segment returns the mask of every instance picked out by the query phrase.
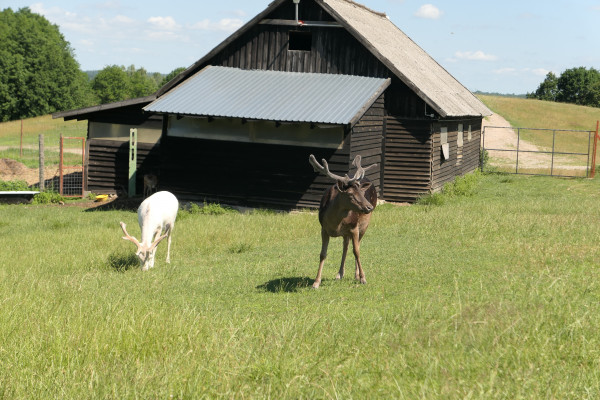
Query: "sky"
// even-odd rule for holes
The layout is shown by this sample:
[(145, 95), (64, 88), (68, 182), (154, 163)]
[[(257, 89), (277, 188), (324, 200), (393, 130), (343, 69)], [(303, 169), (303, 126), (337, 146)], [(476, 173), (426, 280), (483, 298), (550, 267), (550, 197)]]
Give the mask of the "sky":
[[(559, 76), (566, 69), (580, 67), (600, 69), (600, 0), (356, 0), (372, 9), (386, 13), (392, 22), (428, 53), (469, 90), (513, 94), (522, 94), (535, 91), (549, 71)], [(111, 65), (143, 67), (149, 72), (169, 73), (176, 68), (190, 66), (269, 5), (272, 0), (172, 0), (168, 1), (110, 0), (54, 0), (50, 1), (0, 0), (0, 9), (11, 8), (15, 11), (26, 6), (56, 24), (73, 49), (82, 70), (99, 70)]]

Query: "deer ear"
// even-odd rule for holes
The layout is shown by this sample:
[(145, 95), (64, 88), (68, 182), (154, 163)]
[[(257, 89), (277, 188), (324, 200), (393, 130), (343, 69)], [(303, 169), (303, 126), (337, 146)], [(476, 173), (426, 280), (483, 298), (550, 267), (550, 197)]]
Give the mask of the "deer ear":
[(337, 182), (336, 180), (335, 188), (336, 188), (338, 192), (344, 192), (344, 184), (343, 182), (338, 180)]
[(360, 184), (360, 189), (364, 191), (368, 190), (372, 185), (372, 182), (364, 182)]

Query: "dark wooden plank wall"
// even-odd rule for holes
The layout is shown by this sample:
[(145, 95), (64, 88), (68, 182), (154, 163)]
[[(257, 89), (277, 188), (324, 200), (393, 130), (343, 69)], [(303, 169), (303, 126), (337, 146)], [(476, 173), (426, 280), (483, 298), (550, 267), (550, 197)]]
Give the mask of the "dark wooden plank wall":
[[(480, 166), (480, 153), (481, 131), (481, 126), (482, 122), (481, 118), (465, 120), (464, 125), (464, 138), (463, 161), (461, 174), (472, 172)], [(469, 124), (471, 127), (471, 141), (467, 141), (468, 129)]]
[(331, 183), (327, 178), (314, 172), (308, 161), (310, 154), (314, 154), (318, 160), (327, 159), (332, 173), (343, 174), (348, 171), (348, 161), (351, 145), (347, 139), (341, 149), (323, 149), (306, 147), (275, 145), (168, 137), (164, 137), (161, 146), (161, 187), (171, 191), (183, 198), (252, 206), (270, 206), (280, 208), (317, 207), (324, 191)]
[[(295, 27), (278, 25), (258, 24), (228, 45), (225, 49), (197, 69), (210, 65), (218, 65), (246, 69), (271, 70), (294, 72), (308, 72), (353, 75), (385, 78), (392, 77), (392, 82), (386, 93), (386, 108), (389, 114), (413, 118), (423, 117), (425, 110), (425, 102), (421, 99), (400, 80), (361, 43), (343, 28), (321, 27)], [(289, 32), (297, 30), (312, 32), (312, 51), (288, 51)], [(315, 1), (303, 0), (300, 9), (303, 20), (318, 21), (334, 21)], [(293, 2), (284, 4), (267, 17), (271, 19), (294, 19)]]
[(383, 196), (384, 200), (399, 202), (413, 202), (419, 197), (427, 193), (431, 187), (432, 149), (431, 122), (424, 120), (406, 120), (395, 117), (387, 117), (386, 122), (384, 148), (384, 161)]
[[(462, 120), (456, 120), (440, 121), (434, 124), (433, 147), (432, 191), (440, 190), (444, 184), (452, 181), (457, 177), (473, 171), (478, 167), (480, 152), (480, 141), (481, 119), (464, 119)], [(441, 136), (440, 127), (448, 127), (449, 159), (444, 161), (441, 150)], [(463, 124), (463, 138), (462, 159), (458, 157), (460, 155), (457, 142), (458, 136), (458, 124)], [(472, 137), (470, 143), (467, 138), (469, 125), (471, 125)]]
[[(376, 163), (377, 166), (367, 171), (366, 177), (371, 180), (377, 189), (378, 194), (381, 195), (382, 148), (382, 144), (384, 131), (385, 104), (383, 93), (367, 111), (352, 129), (351, 140), (351, 150), (349, 160), (349, 169), (351, 163), (356, 155), (360, 154), (362, 158), (362, 166), (364, 167)], [(355, 173), (353, 168), (351, 173)]]
[[(88, 167), (87, 172), (87, 190), (97, 193), (112, 193), (128, 191), (128, 171), (129, 143), (120, 141), (97, 139), (88, 139), (87, 163)], [(154, 173), (158, 173), (160, 160), (159, 151), (160, 146), (138, 142), (137, 161), (136, 192), (141, 194), (143, 191), (143, 175), (150, 172)]]

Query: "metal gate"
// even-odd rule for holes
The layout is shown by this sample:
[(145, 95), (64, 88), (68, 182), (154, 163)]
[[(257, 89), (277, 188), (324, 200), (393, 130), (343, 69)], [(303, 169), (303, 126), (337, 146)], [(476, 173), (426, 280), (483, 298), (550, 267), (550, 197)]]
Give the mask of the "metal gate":
[(84, 197), (85, 151), (85, 137), (66, 137), (60, 136), (60, 152), (59, 169), (60, 173), (59, 188), (60, 195), (67, 197)]
[[(593, 131), (528, 128), (485, 126), (482, 132), (482, 146), (481, 171), (485, 169), (517, 174), (570, 177), (589, 177), (592, 160), (591, 148), (597, 134)], [(526, 140), (524, 136), (530, 139), (535, 136), (536, 140)], [(498, 140), (498, 136), (504, 138), (504, 140)]]

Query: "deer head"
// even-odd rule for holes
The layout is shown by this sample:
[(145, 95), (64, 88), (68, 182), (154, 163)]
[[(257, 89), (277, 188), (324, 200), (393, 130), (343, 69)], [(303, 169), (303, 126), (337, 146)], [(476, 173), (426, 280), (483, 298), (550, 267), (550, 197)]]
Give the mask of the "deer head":
[(372, 185), (371, 181), (361, 182), (364, 177), (366, 171), (378, 164), (373, 164), (365, 168), (361, 167), (361, 156), (357, 155), (351, 164), (357, 169), (354, 175), (351, 179), (346, 173), (344, 177), (332, 173), (329, 169), (327, 161), (322, 159), (323, 165), (319, 164), (312, 153), (309, 158), (309, 163), (313, 166), (314, 170), (336, 181), (334, 186), (340, 195), (338, 200), (345, 204), (345, 208), (365, 213), (370, 213), (375, 207), (365, 198), (365, 193)]
[(145, 272), (149, 267), (153, 266), (154, 258), (154, 251), (159, 243), (169, 235), (166, 233), (160, 237), (150, 244), (141, 243), (134, 237), (128, 234), (126, 230), (126, 225), (124, 222), (120, 222), (121, 227), (125, 235), (122, 239), (130, 241), (137, 246), (136, 255), (140, 261), (140, 265)]

